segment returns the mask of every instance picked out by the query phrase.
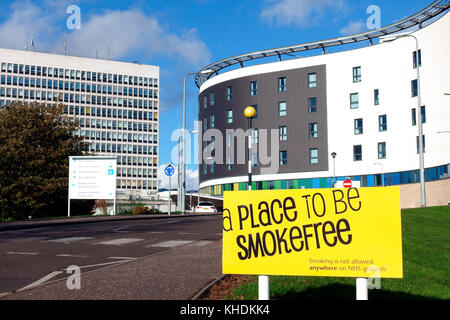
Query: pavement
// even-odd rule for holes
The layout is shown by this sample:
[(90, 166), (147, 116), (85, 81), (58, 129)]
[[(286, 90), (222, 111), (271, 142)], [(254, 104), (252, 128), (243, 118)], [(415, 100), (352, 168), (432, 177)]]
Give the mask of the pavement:
[[(117, 261), (91, 271), (80, 270), (80, 288), (73, 288), (75, 273), (61, 272), (58, 280), (48, 281), (41, 279), (35, 283), (19, 292), (10, 292), (0, 296), (0, 299), (11, 300), (186, 300), (191, 299), (211, 283), (222, 276), (221, 264), (222, 254), (222, 241), (204, 241), (200, 240), (187, 242), (183, 245), (174, 246), (167, 250), (157, 252), (132, 260)], [(138, 222), (136, 219), (143, 219), (170, 218), (167, 216), (153, 215), (151, 216), (126, 216), (59, 219), (55, 220), (15, 222), (0, 224), (0, 231), (9, 230), (21, 230), (60, 225), (104, 221), (116, 221), (120, 219)], [(170, 215), (174, 218), (204, 216), (212, 216), (209, 214), (189, 214), (184, 216), (180, 215)]]

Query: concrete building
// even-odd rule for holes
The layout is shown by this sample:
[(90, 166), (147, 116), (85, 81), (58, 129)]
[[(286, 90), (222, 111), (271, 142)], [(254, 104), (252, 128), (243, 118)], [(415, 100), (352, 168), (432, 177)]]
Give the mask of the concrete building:
[(68, 56), (21, 50), (0, 49), (0, 108), (9, 105), (13, 100), (30, 101), (52, 104), (58, 101), (65, 105), (67, 115), (80, 121), (79, 135), (84, 136), (89, 146), (89, 152), (99, 155), (117, 155), (117, 190), (119, 198), (146, 197), (157, 192), (158, 137), (159, 105), (159, 67), (139, 64)]
[[(225, 190), (247, 190), (247, 145), (235, 137), (233, 130), (247, 130), (248, 125), (244, 113), (245, 106), (255, 106), (258, 115), (253, 121), (253, 176), (252, 190), (303, 188), (330, 188), (335, 182), (350, 178), (362, 187), (400, 185), (402, 207), (420, 207), (419, 176), (419, 152), (418, 115), (423, 121), (424, 160), (427, 197), (427, 205), (445, 205), (450, 203), (450, 182), (448, 173), (450, 168), (450, 58), (450, 39), (447, 34), (450, 27), (449, 1), (434, 1), (430, 6), (410, 17), (384, 28), (346, 37), (241, 55), (222, 60), (207, 66), (198, 73), (196, 80), (199, 87), (199, 119), (203, 124), (203, 132), (213, 128), (217, 135), (209, 143), (203, 134), (202, 148), (209, 145), (212, 150), (199, 167), (201, 192), (221, 196)], [(275, 172), (265, 171), (270, 165), (260, 159), (267, 155), (277, 162)], [(419, 45), (418, 53), (414, 37), (397, 38), (408, 33), (416, 37)], [(420, 68), (420, 94), (418, 86), (417, 68)], [(333, 54), (326, 51), (331, 47), (338, 47)], [(270, 136), (271, 129), (277, 129), (276, 136)], [(261, 143), (262, 133), (270, 137)], [(421, 94), (420, 111), (417, 98)], [(246, 161), (238, 162), (240, 154)], [(259, 59), (268, 63), (256, 63)], [(351, 46), (345, 50), (344, 44)]]

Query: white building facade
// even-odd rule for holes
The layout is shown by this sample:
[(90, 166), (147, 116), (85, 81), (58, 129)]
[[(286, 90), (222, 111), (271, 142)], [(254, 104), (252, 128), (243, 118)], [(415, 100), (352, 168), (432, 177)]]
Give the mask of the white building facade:
[(97, 155), (117, 156), (117, 192), (119, 198), (144, 198), (157, 192), (158, 136), (159, 110), (159, 67), (106, 60), (76, 57), (20, 50), (0, 49), (0, 108), (8, 105), (15, 100), (36, 102), (46, 104), (62, 103), (66, 106), (65, 113), (80, 122), (80, 130), (76, 134), (83, 136), (88, 146), (88, 152)]
[[(393, 40), (398, 34), (379, 38), (379, 43), (356, 49), (245, 67), (217, 74), (202, 83), (199, 96), (200, 121), (211, 117), (215, 120), (214, 127), (225, 132), (227, 125), (220, 122), (220, 114), (230, 112), (244, 124), (245, 118), (242, 110), (248, 105), (257, 105), (258, 118), (253, 125), (260, 130), (273, 128), (280, 129), (280, 168), (276, 174), (254, 174), (252, 189), (321, 188), (331, 187), (335, 178), (340, 181), (349, 178), (357, 182), (362, 186), (400, 185), (402, 194), (402, 207), (420, 206), (419, 186), (418, 115), (422, 115), (424, 142), (424, 160), (428, 205), (450, 204), (450, 185), (448, 177), (450, 160), (450, 39), (447, 35), (450, 28), (450, 14), (446, 13), (435, 21), (411, 33), (418, 41), (420, 47), (417, 55), (415, 38), (406, 37)], [(216, 163), (213, 173), (204, 163), (204, 171), (201, 166), (200, 189), (207, 194), (219, 195), (228, 190), (245, 190), (247, 179), (246, 168), (233, 174), (232, 165), (221, 171)], [(290, 134), (303, 119), (282, 119), (273, 114), (267, 116), (263, 114), (277, 108), (284, 102), (284, 117), (294, 108), (305, 108), (305, 118), (311, 115), (311, 101), (315, 101), (317, 108), (326, 108), (325, 120), (305, 120), (304, 134), (310, 137)], [(306, 92), (304, 100), (296, 101), (278, 92), (267, 94), (263, 91), (280, 85), (281, 80), (285, 91), (294, 90)], [(315, 77), (316, 84), (323, 91), (317, 101), (313, 90), (293, 84), (310, 82)], [(418, 107), (417, 67), (420, 72), (421, 108)], [(301, 161), (320, 164), (315, 170), (301, 167)], [(226, 100), (226, 93), (217, 94), (226, 88), (239, 98)], [(261, 100), (247, 100), (247, 96), (259, 96)], [(289, 72), (295, 72), (304, 79), (297, 79), (294, 73), (289, 79)], [(318, 134), (321, 139), (317, 146), (313, 145)], [(302, 156), (293, 155), (299, 148)], [(214, 99), (213, 107), (209, 102), (211, 95)], [(221, 166), (227, 166), (226, 159)], [(331, 153), (336, 153), (334, 160)]]

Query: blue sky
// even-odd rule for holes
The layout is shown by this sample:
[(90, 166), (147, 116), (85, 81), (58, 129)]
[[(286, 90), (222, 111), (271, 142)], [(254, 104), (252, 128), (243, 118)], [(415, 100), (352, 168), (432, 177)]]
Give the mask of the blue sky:
[[(381, 25), (385, 26), (414, 13), (430, 4), (432, 0), (264, 0), (257, 1), (243, 0), (199, 0), (183, 1), (173, 0), (131, 1), (97, 0), (75, 1), (59, 0), (18, 1), (2, 1), (2, 9), (0, 13), (0, 47), (18, 49), (23, 49), (24, 43), (34, 37), (37, 51), (63, 53), (63, 43), (67, 41), (69, 55), (95, 57), (96, 46), (99, 48), (99, 58), (106, 58), (107, 47), (109, 46), (111, 59), (130, 62), (136, 60), (141, 64), (160, 65), (160, 136), (159, 165), (171, 161), (171, 153), (177, 142), (171, 140), (172, 132), (182, 126), (182, 98), (184, 74), (196, 71), (210, 63), (231, 56), (248, 52), (332, 38), (367, 30), (366, 22), (370, 15), (366, 11), (371, 4), (381, 8)], [(187, 127), (192, 130), (197, 108), (197, 89), (191, 77), (188, 83), (187, 110)], [(69, 30), (66, 26), (67, 15), (66, 10), (69, 5), (79, 5), (81, 12), (81, 29)], [(198, 174), (196, 165), (188, 165), (189, 186), (195, 187)]]

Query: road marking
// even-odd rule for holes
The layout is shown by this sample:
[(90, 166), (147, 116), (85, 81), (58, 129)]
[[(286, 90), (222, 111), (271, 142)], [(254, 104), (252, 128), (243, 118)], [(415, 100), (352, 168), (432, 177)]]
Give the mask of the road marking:
[(21, 292), (38, 286), (49, 280), (62, 273), (64, 273), (61, 271), (55, 271), (38, 280), (24, 287), (17, 290), (15, 291), (17, 292)]
[(171, 240), (167, 241), (161, 242), (147, 246), (145, 247), (161, 247), (172, 248), (183, 245), (188, 244), (193, 242), (195, 241), (181, 240)]
[(135, 242), (142, 241), (145, 239), (129, 238), (120, 238), (118, 239), (117, 239), (106, 241), (96, 243), (96, 244), (107, 245), (121, 245)]
[(43, 241), (46, 242), (51, 242), (62, 243), (69, 244), (73, 242), (84, 240), (92, 239), (92, 237), (84, 237), (80, 236), (82, 237), (70, 237), (55, 239)]
[(195, 233), (185, 232), (181, 232), (177, 234), (184, 235), (198, 235), (201, 233)]
[(89, 257), (85, 255), (81, 255), (67, 254), (59, 254), (55, 256), (60, 257), (69, 257), (80, 258), (84, 258)]
[(165, 232), (157, 231), (150, 231), (146, 233), (153, 234), (162, 234)]
[[(129, 260), (118, 260), (120, 261), (115, 261), (103, 263), (96, 264), (83, 266), (79, 266), (80, 269), (96, 267), (108, 265), (117, 264), (127, 262), (129, 262)], [(67, 272), (67, 268), (65, 269), (62, 270), (66, 272)]]
[(200, 240), (202, 241), (197, 241), (192, 244), (191, 246), (200, 247), (200, 246), (204, 246), (213, 242), (214, 241)]
[(37, 255), (40, 253), (34, 252), (6, 252), (6, 254), (11, 254), (11, 255), (15, 254), (16, 255)]
[(134, 257), (109, 257), (109, 259), (120, 260), (135, 260), (139, 258)]
[(114, 232), (130, 232), (128, 231), (122, 231), (122, 229), (125, 229), (131, 226), (125, 226), (123, 227), (118, 228), (111, 230)]

